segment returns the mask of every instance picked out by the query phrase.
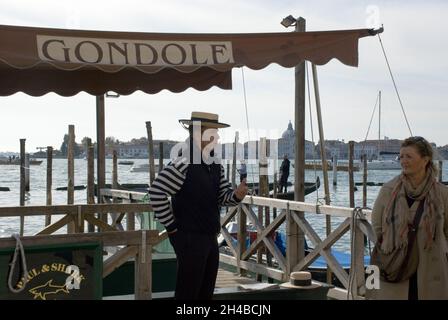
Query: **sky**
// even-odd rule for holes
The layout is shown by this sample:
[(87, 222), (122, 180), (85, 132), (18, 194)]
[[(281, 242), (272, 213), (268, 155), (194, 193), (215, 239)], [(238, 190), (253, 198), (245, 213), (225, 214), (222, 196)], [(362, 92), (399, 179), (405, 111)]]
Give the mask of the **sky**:
[[(92, 30), (187, 33), (224, 33), (291, 32), (279, 23), (287, 15), (305, 17), (307, 31), (368, 28), (384, 25), (385, 31), (381, 36), (413, 135), (423, 136), (440, 146), (448, 144), (446, 125), (448, 117), (448, 63), (445, 58), (448, 52), (446, 17), (448, 13), (448, 1), (374, 1), (352, 0), (329, 1), (273, 0), (228, 0), (224, 1), (204, 0), (141, 0), (73, 1), (42, 0), (38, 1), (0, 0), (0, 24)], [(272, 65), (257, 71), (244, 68), (244, 91), (242, 69), (233, 69), (233, 90), (224, 90), (215, 88), (205, 91), (187, 90), (181, 93), (165, 91), (152, 95), (136, 92), (131, 95), (106, 99), (106, 135), (123, 141), (146, 136), (145, 121), (151, 121), (154, 139), (182, 140), (186, 135), (177, 120), (188, 118), (193, 110), (217, 113), (221, 122), (229, 123), (232, 127), (220, 131), (221, 142), (231, 142), (237, 130), (242, 140), (280, 137), (290, 121), (294, 122), (294, 69)], [(382, 90), (381, 137), (404, 139), (410, 135), (377, 37), (366, 37), (359, 40), (359, 68), (349, 67), (336, 60), (317, 68), (325, 139), (364, 140), (379, 90)], [(12, 96), (0, 97), (0, 151), (19, 151), (19, 138), (26, 138), (26, 150), (33, 153), (37, 147), (52, 146), (59, 149), (69, 125), (75, 125), (76, 142), (87, 136), (96, 141), (96, 118), (95, 97), (82, 93), (72, 97), (61, 97), (52, 93), (37, 98), (18, 93)], [(319, 141), (313, 91), (311, 86), (311, 118), (307, 103), (305, 131), (307, 140)], [(378, 115), (374, 116), (368, 139), (378, 139)], [(248, 119), (246, 118), (245, 95), (247, 100)]]

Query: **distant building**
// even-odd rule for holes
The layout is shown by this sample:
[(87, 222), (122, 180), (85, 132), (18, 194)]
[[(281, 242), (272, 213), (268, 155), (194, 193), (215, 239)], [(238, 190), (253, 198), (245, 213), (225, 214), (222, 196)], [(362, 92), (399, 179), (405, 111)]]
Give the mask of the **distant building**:
[[(283, 133), (281, 138), (278, 141), (278, 155), (281, 159), (286, 153), (290, 159), (294, 159), (295, 155), (295, 131), (293, 128), (291, 121), (290, 120), (287, 128)], [(310, 159), (314, 158), (313, 153), (315, 146), (311, 141), (305, 140), (305, 159)]]

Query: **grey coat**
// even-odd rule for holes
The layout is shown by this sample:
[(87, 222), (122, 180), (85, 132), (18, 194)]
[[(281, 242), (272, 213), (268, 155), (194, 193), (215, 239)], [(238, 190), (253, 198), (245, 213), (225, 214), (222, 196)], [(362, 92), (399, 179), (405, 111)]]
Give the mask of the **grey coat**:
[[(419, 225), (416, 244), (418, 245), (419, 257), (419, 263), (417, 272), (418, 290), (418, 296), (419, 300), (428, 299), (448, 299), (448, 188), (442, 184), (437, 183), (435, 187), (437, 192), (439, 192), (444, 205), (443, 216), (436, 221), (436, 231), (435, 240), (432, 249), (428, 250), (424, 250), (425, 240), (423, 228), (422, 224)], [(374, 205), (372, 216), (372, 225), (378, 238), (382, 231), (382, 217), (384, 209), (390, 198), (393, 187), (397, 181), (398, 177), (395, 178), (383, 185)], [(368, 293), (367, 297), (375, 299), (408, 299), (409, 280), (399, 283), (391, 283), (380, 281), (380, 290), (373, 290)], [(416, 201), (409, 209), (409, 213), (414, 215), (418, 205)]]

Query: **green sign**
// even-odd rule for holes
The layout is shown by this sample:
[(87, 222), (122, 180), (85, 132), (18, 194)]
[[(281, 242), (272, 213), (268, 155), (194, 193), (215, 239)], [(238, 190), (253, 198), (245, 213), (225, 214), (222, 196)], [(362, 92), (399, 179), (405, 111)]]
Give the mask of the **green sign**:
[[(16, 299), (29, 300), (75, 300), (79, 299), (88, 300), (102, 298), (102, 246), (98, 243), (85, 243), (83, 244), (45, 245), (25, 247), (25, 255), (28, 272), (24, 276), (22, 267), (21, 258), (19, 253), (13, 270), (10, 265), (14, 252), (14, 248), (0, 249), (0, 300)], [(12, 282), (13, 288), (17, 289), (25, 287), (20, 293), (13, 293), (8, 286), (8, 274), (13, 271)], [(25, 284), (25, 277), (29, 280)]]

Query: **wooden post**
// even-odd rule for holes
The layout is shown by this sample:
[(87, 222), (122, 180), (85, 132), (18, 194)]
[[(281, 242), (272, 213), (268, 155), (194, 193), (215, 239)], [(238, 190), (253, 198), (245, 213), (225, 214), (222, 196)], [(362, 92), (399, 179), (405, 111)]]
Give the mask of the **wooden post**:
[(336, 186), (337, 184), (337, 156), (335, 155), (333, 155), (333, 185)]
[[(135, 259), (135, 300), (147, 300), (152, 299), (152, 255), (152, 246), (146, 244), (146, 238), (144, 244), (139, 246), (138, 252)], [(146, 230), (141, 232), (146, 235)], [(142, 238), (146, 237), (142, 235)]]
[(231, 175), (232, 181), (232, 187), (235, 189), (237, 185), (236, 180), (236, 166), (237, 150), (237, 146), (239, 138), (239, 133), (238, 130), (235, 134), (235, 139), (233, 145), (232, 167), (232, 177)]
[[(96, 106), (97, 128), (97, 202), (102, 204), (103, 200), (101, 196), (100, 190), (105, 187), (105, 165), (106, 167), (105, 158), (105, 99), (104, 95), (96, 96)], [(107, 215), (102, 214), (101, 219), (107, 223)]]
[[(260, 138), (259, 147), (259, 152), (258, 156), (259, 160), (259, 181), (258, 196), (264, 197), (268, 196), (269, 189), (268, 182), (268, 178), (267, 174), (268, 166), (266, 155), (266, 138)], [(265, 251), (265, 247), (263, 244), (257, 251), (257, 263), (262, 264), (262, 255)], [(261, 225), (263, 225), (264, 206), (258, 206), (258, 219)], [(262, 281), (262, 275), (257, 273), (257, 281)], [(256, 236), (258, 237), (260, 236), (259, 231)]]
[(442, 182), (443, 180), (442, 181), (443, 177), (443, 162), (444, 161), (440, 160), (438, 162), (438, 172), (439, 182)]
[(226, 165), (226, 177), (227, 181), (229, 181), (230, 169), (230, 164), (229, 161)]
[(117, 189), (118, 187), (118, 174), (117, 157), (117, 151), (115, 150), (113, 150), (113, 162), (112, 179), (112, 187), (113, 189)]
[(348, 166), (349, 174), (349, 194), (350, 208), (354, 208), (355, 207), (354, 194), (354, 179), (353, 175), (354, 169), (353, 163), (354, 157), (354, 141), (349, 141), (349, 168)]
[[(95, 202), (94, 196), (95, 192), (94, 187), (95, 189), (94, 176), (94, 148), (93, 146), (90, 138), (88, 138), (87, 141), (87, 203), (90, 204), (94, 204)], [(88, 226), (88, 232), (95, 232), (95, 226), (91, 223), (89, 221)]]
[[(67, 204), (74, 204), (74, 153), (75, 133), (75, 129), (74, 125), (69, 125), (69, 133), (67, 154), (68, 170), (68, 175), (67, 198)], [(75, 233), (75, 222), (70, 222), (67, 226), (67, 233)]]
[(163, 142), (159, 142), (159, 171), (160, 173), (164, 166), (163, 162), (164, 156)]
[(367, 156), (365, 153), (362, 157), (363, 165), (363, 207), (367, 207), (367, 168)]
[[(356, 295), (361, 295), (365, 294), (365, 282), (364, 259), (365, 237), (358, 225), (358, 221), (357, 218), (354, 222), (355, 224), (351, 226), (352, 230), (351, 235), (352, 239), (350, 240), (354, 242), (354, 248), (355, 252), (351, 252), (352, 255), (354, 255), (354, 266), (353, 266), (355, 273), (354, 286), (356, 289)], [(353, 208), (355, 207), (354, 193), (354, 166), (353, 162), (354, 158), (354, 141), (349, 141), (349, 177), (350, 199), (350, 207)], [(364, 154), (363, 158), (364, 164), (364, 175), (363, 173), (364, 186), (366, 185), (367, 175), (367, 158)], [(364, 198), (366, 199), (366, 195)], [(366, 186), (365, 190), (366, 193)]]
[[(330, 197), (328, 175), (328, 170), (326, 154), (325, 146), (325, 142), (322, 118), (318, 79), (316, 64), (312, 64), (313, 81), (315, 93), (316, 107), (317, 116), (318, 120), (320, 145), (323, 175), (324, 180), (325, 202), (326, 205), (330, 205)], [(331, 233), (331, 216), (326, 214), (326, 234), (328, 237)], [(331, 284), (332, 278), (331, 270), (328, 263), (327, 272), (327, 283)]]
[(25, 155), (25, 191), (28, 192), (30, 191), (30, 156), (27, 152)]
[[(46, 189), (46, 205), (48, 206), (52, 205), (52, 162), (53, 150), (52, 146), (48, 146), (47, 149), (47, 168)], [(51, 214), (47, 214), (45, 218), (45, 226), (47, 226), (51, 224)]]
[(247, 227), (246, 225), (247, 221), (246, 213), (240, 208), (245, 204), (239, 204), (238, 213), (238, 232), (237, 236), (238, 250), (237, 262), (238, 268), (238, 274), (241, 276), (246, 276), (246, 272), (245, 269), (241, 268), (240, 265), (241, 258), (246, 249)]
[[(20, 206), (24, 206), (25, 204), (25, 143), (26, 139), (20, 139)], [(20, 236), (23, 236), (24, 232), (24, 216), (20, 216)]]
[[(305, 61), (303, 61), (295, 67), (295, 128), (295, 166), (294, 199), (297, 201), (304, 201), (305, 169), (305, 81)], [(299, 228), (293, 219), (289, 219), (286, 226), (287, 232), (287, 276), (288, 278), (294, 267), (301, 260), (305, 257), (305, 238), (303, 230)], [(295, 32), (305, 32), (306, 26), (306, 20), (300, 16), (297, 20)], [(292, 214), (297, 214), (301, 217), (305, 217), (303, 211)]]
[(149, 184), (151, 185), (155, 178), (154, 161), (154, 152), (153, 141), (152, 132), (151, 121), (147, 121), (146, 124), (147, 133), (148, 139), (148, 149), (149, 169)]

